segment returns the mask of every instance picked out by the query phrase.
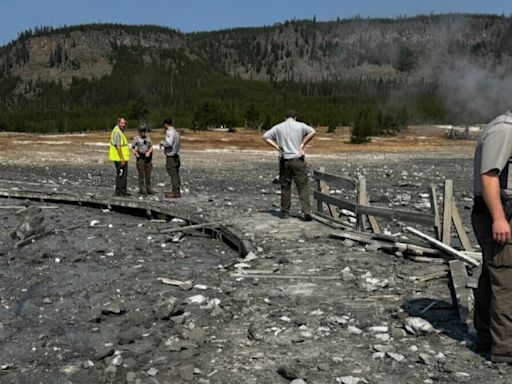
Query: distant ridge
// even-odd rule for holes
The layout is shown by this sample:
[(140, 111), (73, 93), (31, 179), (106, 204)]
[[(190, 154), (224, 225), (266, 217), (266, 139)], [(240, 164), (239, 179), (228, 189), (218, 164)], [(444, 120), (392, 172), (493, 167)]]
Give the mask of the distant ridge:
[[(236, 28), (210, 32), (183, 33), (171, 28), (149, 25), (92, 24), (54, 28), (43, 27), (21, 33), (18, 39), (0, 48), (0, 106), (13, 113), (22, 110), (39, 98), (37, 105), (29, 108), (41, 112), (118, 106), (119, 110), (135, 107), (142, 100), (151, 111), (157, 108), (176, 108), (188, 105), (196, 111), (198, 100), (225, 102), (226, 95), (214, 95), (212, 82), (250, 81), (272, 84), (296, 84), (287, 86), (288, 92), (302, 96), (325, 96), (342, 97), (340, 84), (385, 83), (383, 90), (394, 88), (409, 92), (419, 84), (422, 92), (439, 92), (438, 86), (449, 99), (435, 101), (430, 107), (434, 111), (411, 111), (419, 120), (440, 118), (453, 115), (482, 116), (506, 107), (501, 98), (510, 90), (507, 75), (512, 69), (512, 23), (510, 17), (490, 15), (443, 14), (389, 19), (371, 19), (355, 18), (325, 22), (310, 20), (295, 20), (264, 27)], [(484, 96), (491, 98), (488, 105), (477, 105), (471, 100)], [(259, 105), (262, 115), (266, 110), (273, 121), (275, 112)], [(236, 92), (243, 98), (253, 93), (254, 89)], [(184, 113), (189, 124), (193, 123), (193, 111)], [(242, 111), (234, 120), (246, 122)], [(250, 102), (242, 101), (244, 109), (249, 107)], [(254, 85), (259, 89), (267, 85)]]

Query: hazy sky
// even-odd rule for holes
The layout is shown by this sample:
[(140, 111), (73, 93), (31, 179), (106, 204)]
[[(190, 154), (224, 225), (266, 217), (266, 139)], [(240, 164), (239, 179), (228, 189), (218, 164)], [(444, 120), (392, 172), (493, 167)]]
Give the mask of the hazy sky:
[(112, 22), (130, 24), (152, 24), (176, 28), (184, 32), (212, 30), (243, 26), (256, 26), (269, 25), (287, 20), (317, 17), (319, 21), (331, 20), (359, 15), (365, 17), (395, 17), (401, 15), (410, 15), (455, 12), (471, 13), (512, 14), (512, 0), (329, 0), (168, 0), (80, 0), (0, 0), (0, 46), (14, 39), (20, 32), (38, 26), (59, 26), (98, 22)]

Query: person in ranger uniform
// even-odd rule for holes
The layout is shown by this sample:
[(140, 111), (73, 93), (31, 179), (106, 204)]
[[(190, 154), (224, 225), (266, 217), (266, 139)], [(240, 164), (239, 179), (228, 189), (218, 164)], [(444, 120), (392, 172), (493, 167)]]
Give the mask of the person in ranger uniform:
[(281, 214), (283, 219), (288, 218), (291, 204), (291, 183), (293, 178), (297, 186), (301, 206), (305, 221), (311, 221), (309, 190), (309, 182), (307, 168), (304, 151), (305, 146), (315, 136), (316, 132), (313, 128), (304, 123), (296, 121), (296, 113), (290, 110), (286, 112), (285, 121), (273, 127), (263, 135), (263, 140), (279, 152), (279, 177), (281, 188)]
[(139, 181), (139, 191), (141, 195), (152, 194), (154, 193), (151, 186), (152, 160), (152, 155), (153, 149), (151, 139), (146, 135), (147, 130), (145, 126), (139, 126), (139, 135), (134, 138), (132, 144), (132, 151), (136, 159), (136, 166), (138, 171)]
[(476, 347), (479, 352), (491, 352), (491, 361), (512, 363), (512, 246), (510, 221), (512, 210), (512, 164), (512, 112), (506, 112), (489, 123), (480, 134), (474, 155), (474, 205), (472, 213), (472, 225), (483, 255), (482, 270), (475, 295), (474, 325), (477, 332)]
[(115, 196), (128, 196), (127, 187), (128, 164), (130, 153), (128, 141), (124, 134), (124, 131), (127, 125), (127, 120), (121, 117), (117, 119), (117, 124), (112, 130), (110, 139), (109, 160), (113, 161), (116, 169), (115, 190)]

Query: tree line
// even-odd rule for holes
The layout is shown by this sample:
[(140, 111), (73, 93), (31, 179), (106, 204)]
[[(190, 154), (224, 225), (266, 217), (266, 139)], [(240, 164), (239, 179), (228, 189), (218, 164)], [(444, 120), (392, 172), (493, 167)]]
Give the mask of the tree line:
[[(111, 75), (96, 79), (73, 79), (69, 88), (60, 83), (34, 82), (25, 85), (25, 93), (15, 92), (21, 80), (0, 73), (0, 130), (31, 132), (71, 132), (110, 129), (117, 116), (127, 116), (133, 124), (157, 125), (167, 116), (172, 116), (178, 126), (198, 130), (221, 126), (234, 127), (247, 127), (265, 129), (282, 120), (284, 111), (291, 108), (296, 110), (302, 120), (314, 126), (328, 126), (332, 130), (339, 126), (354, 126), (355, 141), (365, 141), (366, 136), (394, 134), (409, 123), (434, 123), (457, 119), (457, 114), (464, 112), (445, 109), (438, 84), (419, 81), (414, 83), (396, 80), (372, 80), (364, 79), (323, 81), (318, 83), (291, 81), (264, 81), (244, 80), (228, 76), (208, 66), (204, 61), (191, 59), (185, 52), (178, 49), (157, 49), (151, 64), (145, 63), (141, 49), (115, 46), (114, 68)], [(54, 65), (59, 64), (54, 56)], [(61, 58), (65, 53), (59, 52)]]

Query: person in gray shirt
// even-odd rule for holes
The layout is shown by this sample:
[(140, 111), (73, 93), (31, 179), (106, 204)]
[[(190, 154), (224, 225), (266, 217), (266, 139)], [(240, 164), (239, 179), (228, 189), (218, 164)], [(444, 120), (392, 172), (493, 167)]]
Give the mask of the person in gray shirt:
[(179, 154), (180, 150), (180, 135), (174, 127), (171, 118), (166, 118), (163, 122), (165, 133), (165, 137), (160, 144), (160, 148), (163, 148), (166, 156), (166, 170), (171, 178), (172, 190), (169, 192), (165, 192), (165, 198), (177, 198), (181, 197), (180, 184), (180, 178), (179, 171), (181, 163)]
[(479, 352), (491, 352), (491, 360), (497, 362), (512, 363), (512, 247), (510, 219), (512, 215), (509, 209), (512, 189), (511, 176), (512, 169), (510, 165), (512, 156), (512, 113), (508, 112), (499, 116), (491, 122), (481, 131), (475, 151), (474, 162), (474, 204), (471, 217), (474, 231), (483, 254), (482, 269), (475, 294), (474, 325), (477, 332), (476, 347)]
[(288, 218), (291, 204), (291, 183), (293, 179), (298, 189), (300, 203), (305, 221), (311, 221), (309, 190), (309, 181), (305, 157), (304, 148), (312, 139), (316, 133), (314, 129), (306, 124), (296, 120), (296, 113), (291, 110), (286, 112), (286, 120), (283, 122), (274, 126), (263, 135), (263, 140), (279, 152), (279, 176), (281, 188), (281, 214), (283, 219)]

